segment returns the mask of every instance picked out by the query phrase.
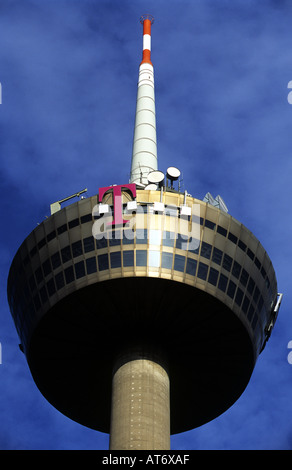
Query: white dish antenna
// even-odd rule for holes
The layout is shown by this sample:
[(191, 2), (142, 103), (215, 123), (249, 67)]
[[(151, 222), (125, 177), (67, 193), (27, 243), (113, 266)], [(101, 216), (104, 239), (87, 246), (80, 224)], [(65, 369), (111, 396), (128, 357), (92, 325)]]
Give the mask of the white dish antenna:
[(173, 182), (179, 179), (181, 173), (179, 169), (175, 167), (169, 167), (167, 170), (167, 179), (169, 179), (171, 183), (171, 189), (173, 189)]
[(167, 175), (168, 179), (173, 180), (171, 181), (176, 181), (179, 177), (181, 173), (179, 169), (175, 167), (169, 167), (167, 170)]
[(148, 184), (147, 186), (145, 186), (144, 190), (157, 190), (157, 184), (152, 183)]
[(152, 184), (157, 184), (161, 183), (164, 179), (164, 173), (158, 170), (157, 170), (150, 172), (147, 177), (149, 183)]

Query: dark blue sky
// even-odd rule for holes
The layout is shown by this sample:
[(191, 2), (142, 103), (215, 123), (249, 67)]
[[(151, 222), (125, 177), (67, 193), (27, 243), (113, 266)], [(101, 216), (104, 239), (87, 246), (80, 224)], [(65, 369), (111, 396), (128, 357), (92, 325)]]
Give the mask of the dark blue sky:
[(142, 29), (138, 17), (149, 12), (156, 18), (152, 31), (152, 58), (155, 69), (155, 82), (159, 168), (163, 171), (172, 164), (182, 170), (184, 189), (201, 200), (207, 191), (223, 197), (231, 214), (250, 229), (268, 252), (277, 273), (279, 291), (285, 295), (273, 334), (257, 363), (249, 385), (237, 403), (223, 415), (203, 427), (172, 437), (172, 449), (292, 449), (292, 366), (288, 362), (288, 343), (292, 338), (291, 258), (292, 144), (292, 106), (287, 102), (288, 83), (292, 78), (292, 3), (284, 0), (249, 1), (245, 0), (122, 0), (2, 0), (0, 4), (0, 78), (3, 102), (0, 106), (1, 242), (0, 342), (2, 346), (2, 363), (0, 369), (0, 449), (107, 449), (109, 436), (85, 428), (60, 414), (42, 396), (32, 380), (25, 358), (18, 348), (18, 340), (6, 299), (6, 284), (10, 263), (21, 242), (50, 212), (50, 203), (87, 187), (89, 196), (96, 194), (99, 187), (128, 182), (131, 157), (138, 72), (142, 46)]

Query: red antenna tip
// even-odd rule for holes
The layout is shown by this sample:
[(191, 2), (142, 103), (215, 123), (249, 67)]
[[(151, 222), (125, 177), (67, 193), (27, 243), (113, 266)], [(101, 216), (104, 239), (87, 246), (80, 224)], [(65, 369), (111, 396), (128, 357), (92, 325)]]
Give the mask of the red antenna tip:
[(143, 24), (145, 20), (149, 20), (151, 22), (151, 26), (154, 22), (154, 17), (152, 15), (146, 14), (147, 15), (142, 15), (140, 18), (140, 23)]

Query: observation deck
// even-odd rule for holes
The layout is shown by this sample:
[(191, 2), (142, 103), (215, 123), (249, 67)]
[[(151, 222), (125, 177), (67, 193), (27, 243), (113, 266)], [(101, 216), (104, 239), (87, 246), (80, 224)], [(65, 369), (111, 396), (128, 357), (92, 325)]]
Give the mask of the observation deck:
[(103, 432), (109, 432), (110, 420), (112, 371), (115, 358), (125, 347), (136, 344), (161, 348), (167, 359), (170, 382), (171, 434), (185, 431), (210, 421), (230, 407), (239, 397), (248, 383), (258, 356), (265, 344), (275, 320), (275, 306), (277, 302), (277, 281), (270, 258), (256, 237), (243, 225), (227, 213), (200, 200), (174, 191), (137, 190), (135, 210), (131, 209), (134, 198), (125, 188), (122, 192), (123, 216), (130, 222), (119, 226), (107, 225), (112, 221), (113, 195), (108, 191), (101, 202), (110, 209), (108, 213), (99, 214), (98, 194), (65, 207), (45, 220), (28, 235), (16, 254), (10, 269), (8, 284), (9, 304), (21, 342), (21, 348), (26, 355), (33, 378), (43, 395), (60, 411), (79, 423)]

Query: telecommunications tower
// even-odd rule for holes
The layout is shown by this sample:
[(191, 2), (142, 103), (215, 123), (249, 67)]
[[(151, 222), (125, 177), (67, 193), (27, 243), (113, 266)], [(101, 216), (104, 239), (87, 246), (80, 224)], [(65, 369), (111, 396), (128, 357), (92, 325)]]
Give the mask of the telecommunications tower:
[(151, 27), (154, 19), (148, 14), (140, 19), (143, 26), (143, 55), (139, 70), (138, 90), (130, 182), (99, 188), (98, 193), (61, 208), (62, 202), (84, 192), (78, 192), (51, 205), (51, 215), (33, 230), (18, 249), (11, 266), (8, 281), (8, 301), (21, 342), (20, 347), (26, 356), (32, 376), (38, 388), (51, 404), (71, 419), (96, 430), (110, 434), (110, 449), (170, 449), (170, 435), (192, 429), (213, 419), (229, 408), (240, 396), (248, 384), (257, 359), (270, 335), (278, 313), (282, 294), (278, 294), (276, 276), (268, 254), (254, 235), (242, 224), (230, 215), (222, 198), (207, 193), (202, 201), (180, 190), (180, 169), (170, 165), (164, 173), (158, 169), (153, 65), (151, 61)]

